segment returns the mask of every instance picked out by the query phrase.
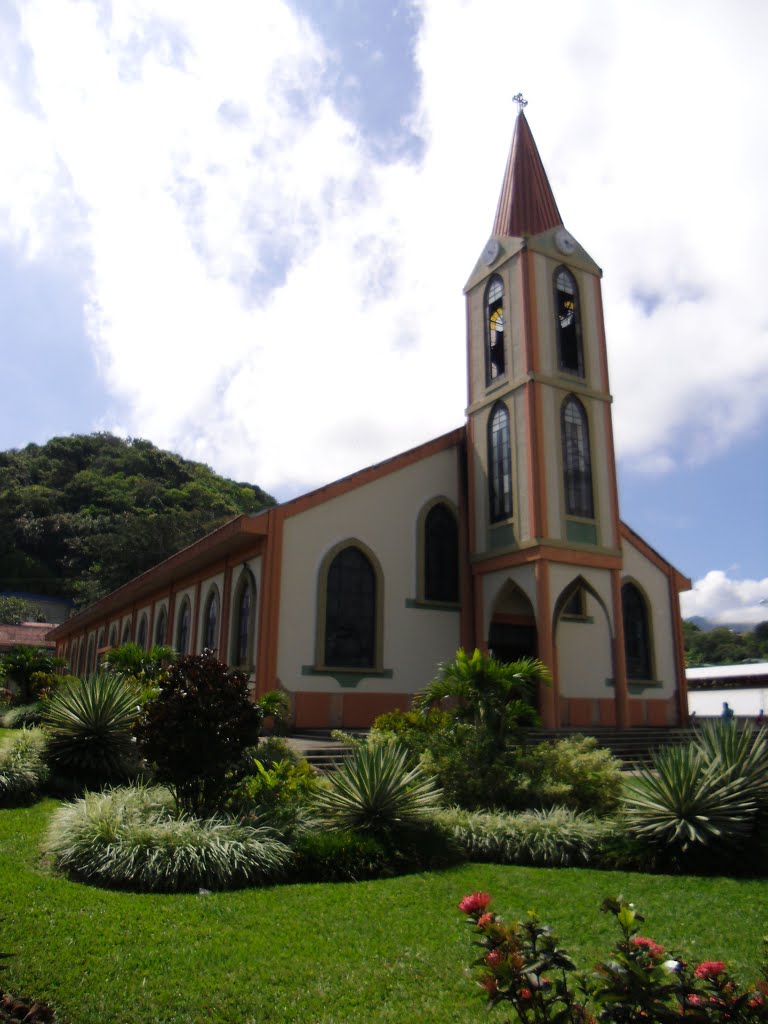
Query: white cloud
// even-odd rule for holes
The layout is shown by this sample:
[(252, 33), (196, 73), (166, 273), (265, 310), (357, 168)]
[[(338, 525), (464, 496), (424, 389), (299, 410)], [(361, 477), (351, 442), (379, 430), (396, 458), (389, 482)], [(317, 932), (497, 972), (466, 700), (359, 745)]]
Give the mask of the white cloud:
[(701, 616), (721, 625), (742, 624), (754, 624), (768, 620), (768, 578), (760, 580), (740, 580), (731, 578), (722, 570), (712, 570), (693, 584), (693, 589), (681, 595), (681, 609), (684, 618)]
[(760, 43), (768, 28), (768, 7), (655, 1), (639, 7), (592, 2), (527, 5), (489, 0), (424, 0), (416, 54), (422, 85), (409, 121), (427, 143), (421, 163), (377, 161), (361, 127), (342, 116), (323, 85), (331, 46), (281, 0), (201, 4), (180, 0), (120, 2), (107, 18), (94, 3), (26, 1), (18, 9), (36, 88), (34, 103), (21, 107), (10, 84), (0, 90), (0, 128), (18, 140), (0, 168), (0, 231), (33, 258), (84, 246), (90, 266), (88, 324), (106, 388), (122, 404), (121, 428), (210, 463), (218, 470), (283, 493), (340, 476), (460, 424), (465, 400), (464, 317), (461, 288), (490, 230), (514, 116), (511, 96), (522, 88), (531, 101), (528, 114), (567, 225), (606, 269), (605, 295), (618, 451), (634, 467), (657, 473), (725, 448), (763, 417), (768, 395), (768, 347), (760, 298), (768, 129), (759, 107), (768, 76)]

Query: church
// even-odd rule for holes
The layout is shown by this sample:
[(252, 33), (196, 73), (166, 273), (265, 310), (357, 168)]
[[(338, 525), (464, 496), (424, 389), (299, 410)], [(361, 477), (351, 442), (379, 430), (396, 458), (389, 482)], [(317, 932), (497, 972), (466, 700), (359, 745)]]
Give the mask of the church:
[(181, 654), (213, 649), (221, 660), (248, 672), (256, 695), (280, 687), (290, 695), (294, 728), (366, 727), (383, 711), (408, 708), (412, 694), (425, 686), (459, 646), (489, 650), (506, 662), (534, 654), (550, 668), (554, 683), (537, 694), (545, 727), (676, 725), (688, 720), (679, 596), (691, 583), (620, 519), (599, 266), (566, 230), (521, 104), (492, 231), (466, 285), (468, 402), (464, 427), (254, 516), (239, 516), (54, 628), (49, 635), (75, 672), (92, 672), (104, 650), (127, 641), (172, 644)]

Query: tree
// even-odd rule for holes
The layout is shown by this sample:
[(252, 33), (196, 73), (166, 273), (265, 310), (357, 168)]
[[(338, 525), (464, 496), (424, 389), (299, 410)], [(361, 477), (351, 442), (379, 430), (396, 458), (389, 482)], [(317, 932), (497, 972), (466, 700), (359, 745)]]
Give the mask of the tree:
[(28, 704), (34, 700), (34, 681), (32, 677), (37, 673), (49, 674), (66, 664), (65, 659), (53, 656), (50, 652), (41, 649), (18, 646), (13, 648), (0, 659), (0, 666), (6, 680), (14, 682), (19, 688), (19, 703)]
[(32, 621), (38, 622), (43, 620), (42, 611), (25, 599), (11, 596), (0, 596), (0, 624), (16, 625)]
[(197, 816), (216, 813), (246, 767), (244, 748), (257, 745), (264, 712), (250, 701), (246, 674), (230, 669), (207, 651), (200, 655), (182, 657), (170, 668), (166, 678), (159, 681), (159, 694), (144, 704), (135, 732), (142, 753), (155, 767), (157, 780), (170, 788), (178, 808)]
[(502, 662), (476, 649), (470, 656), (460, 647), (455, 659), (440, 666), (438, 676), (429, 686), (414, 697), (414, 707), (423, 713), (447, 700), (454, 701), (454, 715), (457, 720), (471, 722), (479, 732), (486, 734), (496, 746), (503, 747), (510, 732), (521, 726), (537, 724), (538, 717), (532, 704), (538, 684), (551, 684), (551, 675), (544, 663), (534, 658), (524, 658), (511, 663)]

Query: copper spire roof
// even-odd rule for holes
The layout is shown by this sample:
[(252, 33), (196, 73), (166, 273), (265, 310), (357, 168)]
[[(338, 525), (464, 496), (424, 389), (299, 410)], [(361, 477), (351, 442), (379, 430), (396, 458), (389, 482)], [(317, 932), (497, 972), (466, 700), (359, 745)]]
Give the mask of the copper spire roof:
[(537, 148), (523, 111), (518, 114), (492, 234), (518, 237), (535, 235), (563, 224)]

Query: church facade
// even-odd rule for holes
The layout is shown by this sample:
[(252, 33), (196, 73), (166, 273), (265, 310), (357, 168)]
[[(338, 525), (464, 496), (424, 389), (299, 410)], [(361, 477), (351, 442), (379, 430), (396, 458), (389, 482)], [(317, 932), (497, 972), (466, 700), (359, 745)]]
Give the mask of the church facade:
[(295, 728), (367, 726), (379, 712), (408, 707), (412, 693), (424, 687), (459, 646), (490, 650), (504, 661), (535, 654), (552, 670), (553, 685), (539, 690), (539, 710), (546, 727), (673, 725), (688, 719), (679, 595), (691, 583), (620, 520), (599, 268), (563, 224), (526, 118), (519, 113), (491, 237), (466, 284), (468, 399), (465, 426), (410, 451), (254, 516), (240, 516), (76, 615), (49, 634), (74, 671), (92, 671), (102, 651), (130, 639), (142, 645), (169, 643), (185, 654), (213, 648), (221, 659), (250, 673), (256, 694), (279, 687), (290, 694)]

